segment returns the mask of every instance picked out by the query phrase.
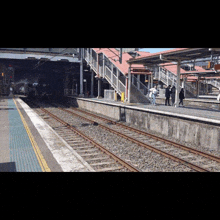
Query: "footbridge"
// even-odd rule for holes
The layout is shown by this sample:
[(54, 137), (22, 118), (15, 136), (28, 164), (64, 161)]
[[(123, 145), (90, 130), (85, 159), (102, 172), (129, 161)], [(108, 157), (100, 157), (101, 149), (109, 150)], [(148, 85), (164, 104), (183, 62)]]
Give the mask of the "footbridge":
[[(111, 86), (114, 90), (119, 96), (125, 95), (125, 100), (128, 100), (130, 94), (130, 102), (141, 103), (150, 103), (150, 99), (147, 95), (148, 93), (148, 89), (145, 84), (140, 81), (140, 74), (147, 74), (151, 75), (152, 73), (150, 71), (146, 71), (146, 68), (142, 65), (136, 65), (136, 67), (140, 69), (139, 73), (138, 78), (134, 77), (135, 72), (130, 69), (127, 61), (133, 56), (130, 54), (135, 53), (124, 52), (120, 62), (120, 52), (114, 48), (84, 48), (84, 52), (83, 56), (87, 64), (96, 75), (98, 79), (98, 90), (100, 90), (101, 77), (102, 78), (106, 79)], [(128, 86), (129, 82), (128, 77), (128, 72), (131, 71), (132, 75), (131, 85), (129, 90)]]

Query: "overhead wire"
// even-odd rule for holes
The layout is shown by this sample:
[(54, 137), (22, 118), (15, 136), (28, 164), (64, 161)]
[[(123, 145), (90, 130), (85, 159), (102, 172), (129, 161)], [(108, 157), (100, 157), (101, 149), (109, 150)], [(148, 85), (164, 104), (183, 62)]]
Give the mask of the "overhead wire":
[[(51, 57), (50, 58), (50, 59), (43, 62), (40, 61), (42, 60), (39, 60), (37, 64), (34, 66), (33, 70), (37, 68), (50, 60), (55, 57), (59, 55), (64, 52), (64, 51), (68, 49), (69, 48), (65, 48), (65, 49), (60, 52), (60, 53), (55, 55)], [(49, 55), (45, 55), (45, 56), (40, 59), (45, 58), (47, 58), (45, 57)]]

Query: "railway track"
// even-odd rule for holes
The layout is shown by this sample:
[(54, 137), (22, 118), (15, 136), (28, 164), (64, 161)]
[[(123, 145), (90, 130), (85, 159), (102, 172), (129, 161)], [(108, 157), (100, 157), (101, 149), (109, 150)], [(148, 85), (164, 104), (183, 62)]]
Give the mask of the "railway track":
[[(71, 110), (65, 109), (60, 107), (59, 109), (89, 122), (93, 124), (98, 122), (98, 126), (132, 142), (138, 145), (146, 148), (162, 155), (191, 168), (196, 171), (201, 172), (220, 171), (220, 158), (216, 156), (194, 149), (188, 147), (174, 142), (169, 140), (164, 139), (140, 130), (111, 120), (105, 118), (83, 110), (75, 108), (71, 108)], [(103, 122), (107, 123), (109, 125), (104, 125)], [(96, 119), (94, 122), (94, 118)]]
[(95, 171), (100, 172), (109, 172), (113, 171), (122, 172), (139, 172), (139, 170), (127, 162), (123, 160), (113, 153), (98, 143), (88, 136), (54, 114), (44, 108), (40, 107), (40, 109), (44, 114), (38, 112), (41, 117), (46, 120), (50, 120), (50, 124), (55, 131), (80, 155)]
[[(127, 140), (137, 145), (150, 151), (163, 156), (195, 171), (201, 172), (220, 171), (220, 158), (211, 154), (206, 153), (159, 137), (121, 123), (108, 119), (105, 117), (77, 108), (62, 108), (57, 106), (57, 108), (47, 108), (48, 110), (41, 108), (44, 113), (43, 118), (51, 123), (54, 129), (90, 164), (99, 166), (102, 168), (94, 168), (98, 171), (108, 171), (112, 170), (108, 169), (110, 162), (108, 161), (104, 161), (96, 150), (90, 137), (85, 135), (85, 130), (79, 134), (80, 131), (75, 128), (75, 136), (71, 136), (69, 129), (73, 129), (80, 124), (84, 126), (90, 125), (90, 128), (93, 124), (95, 131), (95, 126), (96, 126), (109, 132), (122, 139)], [(53, 124), (50, 117), (54, 118), (57, 117), (56, 114), (63, 119), (60, 119), (60, 125)], [(122, 172), (125, 166), (121, 161), (121, 165), (113, 167), (112, 171), (116, 170), (119, 167)], [(127, 168), (132, 171), (140, 171), (142, 168), (136, 169), (135, 166), (137, 167), (134, 162), (130, 162), (129, 165), (134, 164), (132, 169)], [(87, 148), (85, 140), (92, 145)], [(146, 160), (150, 160), (149, 156)], [(111, 147), (109, 152), (112, 152)], [(87, 158), (85, 154), (87, 154)]]

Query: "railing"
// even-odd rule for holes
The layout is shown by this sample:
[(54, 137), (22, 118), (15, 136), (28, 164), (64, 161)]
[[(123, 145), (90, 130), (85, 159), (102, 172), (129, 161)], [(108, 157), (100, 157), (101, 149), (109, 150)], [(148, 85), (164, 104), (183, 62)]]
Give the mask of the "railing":
[[(125, 92), (125, 88), (126, 88), (124, 84), (114, 75), (112, 70), (110, 70), (106, 65), (104, 66), (100, 66), (99, 64), (99, 72), (98, 72), (100, 76), (106, 79), (117, 92), (120, 96), (122, 92)], [(90, 51), (86, 50), (84, 56), (85, 59), (90, 66), (95, 72), (97, 75), (97, 62), (92, 56), (89, 52)], [(111, 61), (107, 58), (107, 59), (111, 64), (112, 65)]]
[[(107, 80), (114, 90), (121, 96), (122, 92), (125, 92), (126, 91), (125, 80), (122, 79), (122, 82), (119, 78), (119, 70), (118, 68), (115, 75), (113, 72), (113, 68), (114, 64), (103, 54), (103, 59), (106, 61), (104, 61), (102, 66), (99, 65), (99, 75)], [(97, 75), (97, 60), (94, 59), (91, 54), (89, 49), (87, 49), (86, 51), (85, 49), (84, 57), (86, 61), (94, 71)], [(141, 82), (135, 77), (133, 79), (133, 83), (136, 88), (145, 96), (148, 92), (148, 88)], [(107, 66), (106, 64), (107, 61)]]
[(106, 79), (117, 92), (120, 96), (122, 92), (125, 92), (126, 88), (126, 87), (113, 73), (107, 66), (105, 66), (105, 70), (104, 74), (103, 74)]
[(220, 89), (220, 82), (219, 82), (215, 80), (206, 80), (206, 83), (210, 84), (215, 87), (219, 89)]
[(97, 73), (97, 61), (94, 59), (93, 58), (91, 54), (90, 54), (88, 50), (86, 50), (84, 56), (84, 58), (86, 61), (95, 72)]
[(196, 95), (197, 91), (196, 88), (195, 88), (189, 84), (185, 82), (185, 86), (184, 84), (185, 89), (191, 93), (191, 94)]
[(144, 95), (146, 95), (148, 92), (148, 88), (138, 79), (133, 75), (132, 76), (132, 84)]
[[(165, 71), (163, 68), (159, 67), (159, 75), (158, 73), (159, 78), (158, 79), (162, 81), (164, 84), (168, 86), (169, 85), (174, 85), (176, 88), (177, 84), (177, 76), (171, 72), (167, 70)], [(196, 88), (192, 87), (192, 86), (185, 82), (185, 86), (184, 84), (186, 90), (188, 90), (191, 94), (195, 95), (196, 91)], [(182, 88), (181, 84), (180, 86), (180, 90)], [(165, 73), (166, 71), (166, 75)]]

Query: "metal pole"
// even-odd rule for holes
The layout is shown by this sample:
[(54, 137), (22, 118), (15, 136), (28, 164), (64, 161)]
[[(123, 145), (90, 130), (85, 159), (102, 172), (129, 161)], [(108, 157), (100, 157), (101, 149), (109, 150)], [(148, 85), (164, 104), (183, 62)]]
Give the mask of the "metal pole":
[(83, 91), (83, 48), (80, 48), (80, 95), (79, 96), (83, 97), (84, 96)]
[(151, 75), (151, 88), (153, 88), (153, 72)]
[(93, 99), (94, 95), (94, 73), (92, 69), (91, 74), (91, 96)]
[(128, 101), (128, 76), (126, 76), (125, 81), (126, 79), (125, 84), (126, 88), (125, 95), (125, 100)]
[(197, 88), (197, 99), (199, 97), (200, 93), (200, 77), (198, 75)]
[(100, 98), (102, 98), (101, 95), (101, 78), (98, 78), (98, 98), (97, 96), (98, 100)]
[(98, 79), (97, 77), (98, 81), (98, 95), (97, 97), (98, 99), (103, 97), (101, 97), (101, 78), (99, 74), (99, 56), (97, 53), (97, 75)]
[(177, 81), (176, 90), (176, 94), (175, 101), (176, 99), (175, 107), (179, 107), (179, 99), (180, 85), (180, 62), (181, 64), (180, 60), (178, 60), (177, 65)]
[(150, 88), (151, 75), (148, 75), (148, 92)]
[(140, 74), (138, 74), (137, 77), (138, 81), (137, 82), (137, 88), (140, 89)]
[(119, 90), (119, 71), (117, 67), (116, 71), (117, 75), (117, 88), (116, 86), (118, 92)]
[(131, 66), (129, 63), (128, 77), (128, 103), (130, 103), (131, 97), (131, 93), (130, 95), (131, 91)]

